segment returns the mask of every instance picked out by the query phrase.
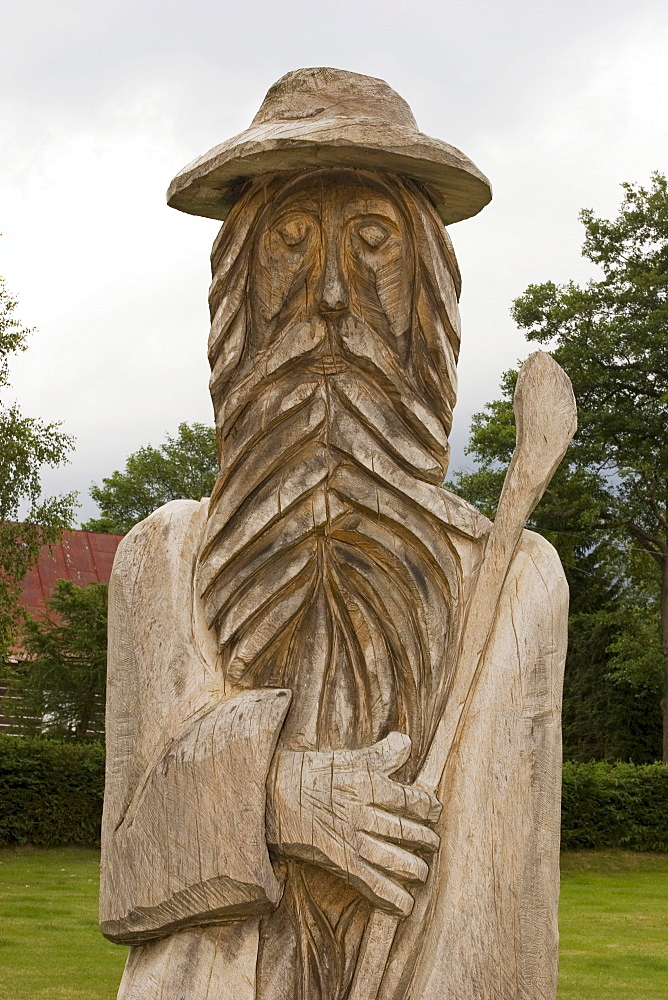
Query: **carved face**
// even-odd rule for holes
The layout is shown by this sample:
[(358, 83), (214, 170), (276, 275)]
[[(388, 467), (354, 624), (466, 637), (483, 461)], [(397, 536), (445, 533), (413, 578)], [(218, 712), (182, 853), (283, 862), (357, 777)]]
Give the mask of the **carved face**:
[[(356, 171), (317, 170), (256, 179), (250, 183), (226, 221), (212, 253), (210, 366), (222, 469), (210, 502), (206, 537), (198, 560), (197, 583), (207, 623), (216, 630), (225, 680), (238, 686), (291, 688), (294, 697), (280, 736), (283, 746), (307, 750), (367, 747), (394, 729), (410, 735), (413, 754), (398, 779), (412, 781), (431, 740), (452, 676), (460, 620), (459, 563), (450, 537), (440, 484), (447, 468), (447, 434), (454, 397), (457, 332), (457, 269), (448, 239), (425, 193), (406, 179)], [(283, 951), (263, 963), (287, 997), (327, 1000), (348, 994), (345, 978), (359, 946), (362, 923), (350, 923), (356, 896), (344, 896), (316, 873), (298, 884), (291, 877), (275, 920), (284, 928), (306, 927), (300, 952)]]
[(394, 348), (409, 329), (414, 271), (412, 243), (406, 221), (400, 208), (378, 184), (330, 171), (326, 176), (305, 177), (289, 187), (272, 204), (258, 228), (251, 269), (250, 297), (253, 319), (261, 339), (283, 324), (288, 315), (291, 319), (320, 316), (333, 320), (348, 315), (362, 318), (374, 329), (385, 336)]
[(449, 416), (454, 399), (456, 343), (456, 270), (445, 235), (424, 193), (404, 180), (354, 171), (322, 171), (257, 180), (249, 187), (226, 222), (212, 254), (210, 359), (212, 367), (211, 387), (220, 446), (221, 472), (211, 499), (206, 538), (198, 564), (198, 588), (204, 599), (206, 621), (217, 629), (224, 674), (234, 684), (289, 687), (297, 693), (281, 737), (295, 747), (365, 747), (395, 728), (413, 739), (413, 769), (423, 753), (448, 684), (458, 618), (456, 560), (436, 512), (442, 508), (439, 490), (447, 465)]

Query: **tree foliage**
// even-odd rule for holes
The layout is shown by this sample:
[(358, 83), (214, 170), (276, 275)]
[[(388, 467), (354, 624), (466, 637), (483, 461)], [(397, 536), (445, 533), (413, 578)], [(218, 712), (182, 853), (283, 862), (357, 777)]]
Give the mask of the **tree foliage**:
[[(57, 466), (63, 463), (73, 444), (72, 438), (62, 432), (58, 423), (47, 423), (22, 415), (17, 405), (0, 401), (0, 663), (6, 658), (15, 630), (20, 585), (29, 568), (36, 561), (42, 544), (55, 542), (63, 529), (71, 524), (75, 502), (75, 494), (45, 499), (41, 497), (40, 471), (43, 465)], [(0, 278), (0, 388), (4, 394), (9, 385), (9, 358), (12, 354), (26, 349), (29, 331), (13, 316), (17, 303), (7, 292), (4, 282)]]
[(31, 844), (51, 847), (70, 844), (99, 845), (101, 816), (104, 796), (105, 760), (104, 747), (98, 743), (80, 743), (39, 737), (25, 738), (0, 733), (0, 845)]
[(4, 680), (8, 686), (8, 696), (3, 701), (3, 711), (17, 730), (26, 735), (46, 734), (81, 740), (99, 739), (104, 730), (104, 700), (106, 676), (107, 616), (107, 585), (94, 582), (83, 588), (68, 580), (58, 580), (47, 604), (47, 613), (40, 618), (25, 614), (22, 640), (28, 658), (6, 669)]
[[(650, 759), (661, 754), (659, 692), (664, 691), (663, 756), (668, 759), (668, 496), (668, 191), (665, 177), (655, 173), (648, 188), (624, 183), (620, 213), (615, 220), (598, 219), (590, 209), (580, 213), (586, 231), (582, 254), (601, 268), (603, 277), (582, 286), (572, 282), (559, 286), (551, 282), (531, 286), (513, 303), (513, 317), (528, 339), (547, 346), (571, 378), (579, 407), (579, 430), (531, 523), (555, 544), (563, 560), (571, 588), (571, 625), (565, 696), (565, 737), (576, 756), (598, 755)], [(513, 393), (517, 372), (507, 372), (502, 383), (503, 396), (474, 418), (468, 451), (480, 463), (477, 471), (457, 474), (453, 488), (492, 515), (514, 444)]]
[(176, 437), (167, 434), (167, 441), (157, 448), (150, 445), (144, 446), (129, 456), (124, 471), (116, 471), (102, 481), (102, 486), (94, 485), (89, 492), (101, 510), (101, 516), (90, 520), (82, 527), (92, 531), (125, 534), (131, 527), (170, 500), (184, 498), (198, 500), (210, 494), (218, 473), (218, 462), (215, 429), (200, 423), (180, 423)]

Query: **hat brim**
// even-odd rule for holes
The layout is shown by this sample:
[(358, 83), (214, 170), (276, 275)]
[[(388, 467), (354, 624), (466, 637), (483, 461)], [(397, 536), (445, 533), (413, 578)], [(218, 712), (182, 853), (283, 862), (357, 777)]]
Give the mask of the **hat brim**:
[(446, 143), (405, 127), (369, 120), (332, 118), (328, 120), (276, 122), (253, 126), (239, 135), (217, 146), (182, 170), (171, 183), (167, 193), (168, 206), (190, 213), (224, 221), (237, 197), (240, 184), (249, 179), (276, 171), (321, 168), (353, 168), (400, 174), (421, 182), (428, 191), (443, 222), (448, 225), (476, 215), (492, 198), (490, 182), (462, 152)]

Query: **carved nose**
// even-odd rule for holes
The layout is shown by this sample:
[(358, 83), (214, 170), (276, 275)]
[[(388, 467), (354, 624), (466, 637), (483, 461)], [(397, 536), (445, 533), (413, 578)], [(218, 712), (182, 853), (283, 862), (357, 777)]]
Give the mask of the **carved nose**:
[(346, 308), (348, 304), (348, 299), (338, 260), (338, 255), (335, 250), (329, 252), (327, 256), (324, 273), (320, 289), (318, 305), (322, 312), (333, 312), (340, 311)]

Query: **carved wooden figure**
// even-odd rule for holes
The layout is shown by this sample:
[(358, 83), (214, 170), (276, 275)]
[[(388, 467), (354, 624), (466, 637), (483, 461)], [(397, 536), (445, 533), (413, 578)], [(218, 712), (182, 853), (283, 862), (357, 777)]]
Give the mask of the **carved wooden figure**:
[(168, 203), (181, 210), (225, 220), (212, 252), (210, 363), (221, 472), (210, 500), (170, 502), (133, 529), (118, 549), (110, 592), (107, 783), (103, 829), (101, 929), (109, 939), (132, 946), (119, 993), (120, 1000), (552, 1000), (556, 995), (561, 683), (566, 641), (567, 590), (558, 558), (546, 540), (522, 529), (575, 430), (572, 393), (566, 376), (546, 354), (533, 355), (522, 371), (516, 397), (518, 443), (494, 525), (444, 488), (459, 342), (459, 271), (445, 225), (480, 212), (491, 196), (488, 181), (460, 151), (420, 133), (406, 103), (382, 81), (331, 68), (291, 72), (271, 88), (251, 127), (187, 167), (171, 184)]

